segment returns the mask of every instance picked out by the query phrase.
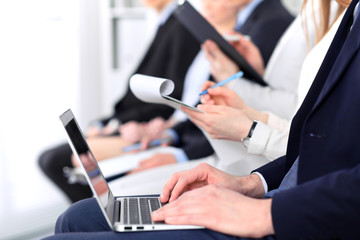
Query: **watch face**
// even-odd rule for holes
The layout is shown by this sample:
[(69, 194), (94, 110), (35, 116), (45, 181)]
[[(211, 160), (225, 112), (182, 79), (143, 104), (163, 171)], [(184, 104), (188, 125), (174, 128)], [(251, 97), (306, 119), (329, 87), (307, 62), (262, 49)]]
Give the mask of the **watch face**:
[(254, 120), (249, 132), (248, 136), (246, 137), (250, 139), (252, 136), (254, 131), (257, 124), (257, 122), (258, 121)]

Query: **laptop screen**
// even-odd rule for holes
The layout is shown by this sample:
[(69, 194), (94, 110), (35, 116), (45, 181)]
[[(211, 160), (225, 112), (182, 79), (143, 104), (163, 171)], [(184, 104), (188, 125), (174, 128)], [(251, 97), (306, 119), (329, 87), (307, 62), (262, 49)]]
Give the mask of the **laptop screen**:
[[(69, 142), (75, 155), (77, 156), (80, 161), (82, 166), (85, 171), (89, 185), (91, 184), (92, 191), (96, 194), (99, 202), (107, 213), (106, 208), (108, 205), (108, 199), (111, 192), (103, 175), (101, 172), (97, 162), (94, 157), (74, 116), (71, 110), (68, 110), (60, 116), (60, 118), (64, 126), (70, 141)], [(109, 219), (112, 218), (108, 215)]]

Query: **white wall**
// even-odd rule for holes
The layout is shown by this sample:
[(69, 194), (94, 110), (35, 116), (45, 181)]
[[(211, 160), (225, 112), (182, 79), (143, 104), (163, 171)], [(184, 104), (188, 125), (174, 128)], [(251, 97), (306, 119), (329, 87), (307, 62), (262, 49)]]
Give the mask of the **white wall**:
[(0, 42), (0, 107), (1, 111), (0, 118), (0, 239), (21, 239), (24, 234), (28, 240), (34, 233), (46, 231), (53, 227), (56, 217), (68, 206), (68, 202), (41, 173), (37, 165), (37, 160), (39, 153), (48, 147), (66, 139), (58, 117), (63, 111), (70, 107), (78, 112), (77, 100), (79, 68), (78, 19), (79, 2), (75, 0), (26, 0), (12, 1), (0, 1), (0, 29), (1, 33)]

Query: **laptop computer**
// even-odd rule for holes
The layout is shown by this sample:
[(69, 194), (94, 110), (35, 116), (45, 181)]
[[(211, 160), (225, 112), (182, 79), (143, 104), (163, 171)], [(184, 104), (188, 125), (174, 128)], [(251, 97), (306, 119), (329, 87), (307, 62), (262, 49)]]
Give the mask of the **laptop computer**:
[(163, 222), (153, 222), (151, 218), (151, 212), (156, 210), (163, 205), (159, 199), (159, 195), (125, 196), (114, 196), (108, 185), (107, 181), (104, 177), (94, 156), (89, 147), (72, 111), (70, 109), (61, 114), (60, 119), (64, 127), (67, 134), (67, 138), (74, 154), (79, 161), (87, 181), (100, 207), (105, 218), (111, 229), (119, 232), (142, 231), (167, 230), (191, 229), (204, 228), (200, 226), (186, 225), (170, 225)]

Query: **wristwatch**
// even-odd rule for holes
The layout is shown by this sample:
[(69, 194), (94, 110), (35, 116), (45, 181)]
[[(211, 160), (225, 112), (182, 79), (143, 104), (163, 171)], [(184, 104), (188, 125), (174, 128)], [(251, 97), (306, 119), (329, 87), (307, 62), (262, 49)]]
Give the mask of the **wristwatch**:
[(258, 122), (259, 121), (254, 120), (247, 136), (246, 139), (250, 139), (252, 136), (256, 126)]

